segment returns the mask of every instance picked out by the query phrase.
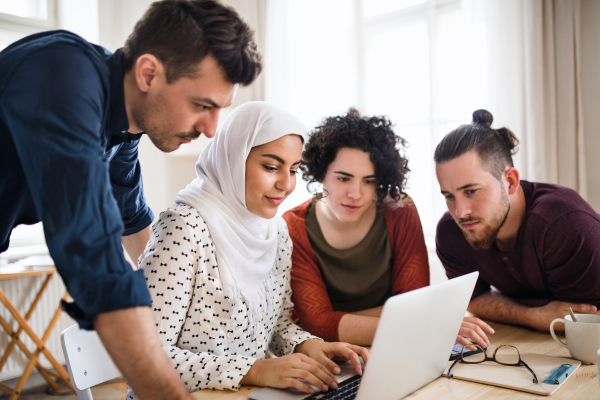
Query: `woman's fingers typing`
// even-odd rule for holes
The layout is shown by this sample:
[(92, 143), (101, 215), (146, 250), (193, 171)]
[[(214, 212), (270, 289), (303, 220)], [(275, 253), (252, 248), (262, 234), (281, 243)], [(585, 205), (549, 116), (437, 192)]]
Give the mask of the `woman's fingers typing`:
[[(487, 324), (478, 318), (470, 317), (465, 317), (462, 322), (461, 327), (459, 331), (459, 335), (469, 337), (473, 341), (478, 344), (484, 347), (487, 347), (491, 344), (484, 330), (493, 335), (494, 330)], [(465, 344), (462, 340), (460, 341), (457, 340), (458, 343)]]
[(257, 360), (241, 383), (244, 384), (282, 388), (294, 387), (307, 393), (314, 393), (309, 384), (321, 390), (326, 391), (331, 387), (337, 389), (337, 381), (333, 375), (325, 366), (305, 355), (297, 353), (281, 357), (264, 360)]
[(474, 342), (484, 347), (488, 347), (490, 343), (486, 335), (479, 327), (470, 324), (464, 322), (459, 331), (459, 335), (468, 337)]
[(470, 346), (468, 345), (472, 342), (471, 341), (464, 337), (459, 335), (456, 339), (456, 343), (458, 343), (464, 346), (468, 349), (473, 351), (477, 349), (475, 346)]
[(317, 351), (311, 351), (310, 356), (328, 367), (329, 370), (335, 373), (339, 373), (340, 371), (339, 366), (331, 360), (335, 357), (350, 361), (353, 365), (358, 375), (362, 375), (362, 366), (358, 355), (362, 356), (366, 363), (370, 351), (362, 347), (342, 342), (336, 342), (332, 343), (322, 342), (317, 349)]
[[(305, 355), (301, 354), (297, 354), (301, 364), (296, 368), (304, 369), (317, 378), (324, 384), (328, 386), (333, 388), (337, 388), (337, 380), (327, 367), (321, 363)], [(318, 387), (320, 386), (314, 385)]]
[(473, 323), (477, 325), (482, 329), (491, 334), (494, 334), (495, 332), (493, 328), (481, 319), (474, 317), (465, 317), (462, 321)]

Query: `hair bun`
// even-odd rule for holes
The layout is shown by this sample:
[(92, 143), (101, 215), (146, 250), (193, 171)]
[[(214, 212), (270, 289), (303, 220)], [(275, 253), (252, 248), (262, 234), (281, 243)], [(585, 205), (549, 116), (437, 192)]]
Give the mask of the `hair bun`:
[(490, 128), (492, 124), (493, 120), (493, 118), (492, 114), (488, 111), (484, 109), (480, 109), (473, 112), (473, 123), (476, 124), (484, 126)]

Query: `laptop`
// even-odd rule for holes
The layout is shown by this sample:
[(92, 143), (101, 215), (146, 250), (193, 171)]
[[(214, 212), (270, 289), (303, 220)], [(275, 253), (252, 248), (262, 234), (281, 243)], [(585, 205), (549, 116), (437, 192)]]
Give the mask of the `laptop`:
[(257, 400), (344, 399), (371, 400), (396, 400), (404, 397), (441, 376), (445, 369), (478, 277), (478, 271), (435, 285), (426, 287), (389, 298), (384, 305), (378, 327), (374, 338), (368, 363), (363, 370), (362, 378), (357, 375), (350, 363), (341, 363), (342, 373), (336, 377), (340, 383), (338, 389), (309, 394), (293, 389), (264, 388), (249, 394), (249, 398)]

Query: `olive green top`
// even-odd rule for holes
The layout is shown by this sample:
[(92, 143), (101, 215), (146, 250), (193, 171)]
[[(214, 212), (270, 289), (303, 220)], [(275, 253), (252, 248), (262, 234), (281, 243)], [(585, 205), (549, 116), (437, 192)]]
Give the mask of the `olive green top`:
[(309, 208), (306, 218), (306, 230), (313, 251), (317, 259), (327, 291), (330, 300), (335, 311), (354, 312), (381, 306), (391, 294), (392, 282), (392, 269), (393, 261), (390, 241), (383, 212), (377, 212), (375, 220), (367, 234), (360, 242), (351, 248), (342, 250), (334, 248), (328, 244), (324, 237), (317, 219), (315, 202)]

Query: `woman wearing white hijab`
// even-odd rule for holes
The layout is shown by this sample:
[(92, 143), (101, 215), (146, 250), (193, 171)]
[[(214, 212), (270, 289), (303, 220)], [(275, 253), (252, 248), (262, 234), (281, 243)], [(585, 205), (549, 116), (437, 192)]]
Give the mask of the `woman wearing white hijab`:
[[(302, 379), (324, 390), (338, 387), (334, 375), (340, 368), (330, 359), (335, 356), (352, 360), (358, 373), (362, 373), (358, 354), (366, 360), (368, 353), (365, 349), (344, 343), (327, 343), (305, 332), (291, 321), (291, 293), (289, 281), (292, 247), (286, 225), (282, 218), (275, 217), (279, 204), (294, 190), (306, 129), (298, 119), (277, 106), (262, 102), (251, 102), (238, 107), (226, 119), (214, 138), (201, 154), (196, 165), (197, 178), (178, 194), (176, 204), (161, 214), (139, 263), (145, 274), (152, 299), (152, 308), (162, 346), (190, 391), (206, 388), (236, 390), (243, 384), (278, 387), (295, 387), (308, 393), (314, 392)], [(269, 348), (278, 357), (265, 360)], [(129, 390), (127, 400), (136, 396)]]

